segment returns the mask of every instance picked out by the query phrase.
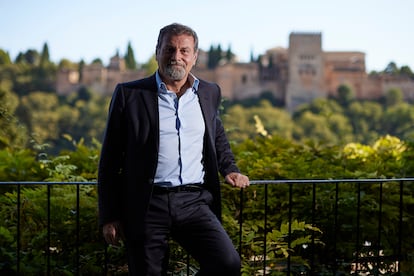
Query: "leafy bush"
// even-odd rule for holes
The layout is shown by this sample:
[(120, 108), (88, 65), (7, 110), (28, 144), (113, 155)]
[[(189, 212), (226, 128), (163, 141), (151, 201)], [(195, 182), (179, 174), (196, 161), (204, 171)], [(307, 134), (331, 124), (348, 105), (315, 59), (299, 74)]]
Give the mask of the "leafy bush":
[[(3, 185), (0, 201), (0, 273), (16, 272), (17, 218), (19, 214), (21, 234), (19, 242), (22, 274), (42, 274), (49, 259), (54, 275), (72, 275), (78, 270), (84, 274), (100, 274), (104, 269), (105, 258), (109, 258), (108, 271), (114, 274), (126, 274), (124, 247), (105, 247), (97, 222), (97, 197), (96, 186), (85, 183), (78, 186), (58, 184), (50, 186), (30, 185), (20, 189)], [(276, 276), (288, 257), (297, 270), (307, 269), (310, 256), (306, 247), (311, 239), (317, 242), (314, 251), (314, 259), (328, 261), (332, 247), (332, 217), (337, 203), (342, 222), (336, 240), (343, 255), (352, 255), (354, 235), (352, 231), (355, 223), (354, 210), (359, 196), (361, 200), (361, 225), (369, 235), (363, 238), (375, 240), (377, 232), (378, 194), (378, 184), (342, 184), (337, 198), (333, 197), (336, 185), (328, 184), (312, 186), (312, 184), (294, 185), (292, 189), (294, 209), (291, 214), (291, 233), (290, 248), (287, 244), (289, 184), (273, 185), (268, 187), (266, 260), (270, 271)], [(239, 167), (252, 179), (307, 179), (378, 178), (409, 177), (414, 175), (412, 160), (414, 153), (413, 144), (388, 136), (381, 137), (372, 145), (352, 143), (342, 146), (314, 142), (298, 143), (275, 136), (265, 136), (233, 145)], [(55, 157), (44, 154), (40, 148), (33, 150), (4, 149), (0, 151), (0, 181), (19, 181), (26, 180), (66, 182), (70, 181), (83, 182), (95, 180), (100, 146), (97, 141), (91, 146), (85, 146), (83, 141), (75, 142), (68, 137), (76, 150), (68, 150)], [(252, 275), (262, 269), (263, 252), (265, 197), (264, 185), (253, 185), (243, 191), (243, 215), (240, 210), (239, 191), (223, 184), (223, 224), (236, 245), (242, 249), (244, 275)], [(383, 216), (384, 250), (392, 250), (398, 236), (399, 187), (398, 183), (387, 183), (382, 186), (384, 196), (382, 210)], [(414, 205), (412, 186), (405, 186), (403, 191), (404, 211), (404, 232), (409, 233), (413, 231), (412, 212)], [(172, 242), (171, 259), (171, 269), (179, 269), (179, 262), (186, 259), (186, 253)], [(312, 224), (312, 193), (314, 189), (318, 196), (315, 202), (318, 214), (317, 218)], [(412, 252), (413, 237), (407, 236), (403, 245), (404, 252)], [(243, 240), (239, 245), (239, 219), (243, 220)], [(404, 262), (405, 271), (413, 271), (412, 264)], [(78, 214), (76, 196), (77, 192), (80, 196)], [(19, 200), (20, 211), (16, 208)], [(46, 201), (50, 192), (50, 202)], [(79, 227), (79, 237), (75, 236)], [(77, 259), (80, 267), (75, 266)], [(48, 219), (51, 226), (48, 230)]]

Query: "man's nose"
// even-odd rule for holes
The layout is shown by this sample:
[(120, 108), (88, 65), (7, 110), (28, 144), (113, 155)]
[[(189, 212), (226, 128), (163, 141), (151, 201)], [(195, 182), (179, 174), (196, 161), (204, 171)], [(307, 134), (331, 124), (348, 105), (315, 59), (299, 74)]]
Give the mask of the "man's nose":
[(178, 49), (176, 50), (172, 53), (172, 58), (173, 60), (177, 60), (181, 59), (181, 54), (179, 50)]

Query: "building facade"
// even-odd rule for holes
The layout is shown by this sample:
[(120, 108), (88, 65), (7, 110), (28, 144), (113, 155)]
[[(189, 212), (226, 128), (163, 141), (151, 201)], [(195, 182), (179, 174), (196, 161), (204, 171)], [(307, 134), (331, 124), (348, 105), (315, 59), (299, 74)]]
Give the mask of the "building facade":
[[(197, 77), (217, 83), (221, 86), (223, 97), (233, 100), (240, 100), (259, 96), (264, 93), (270, 93), (278, 100), (284, 103), (288, 111), (293, 111), (301, 104), (310, 102), (316, 98), (324, 98), (336, 95), (339, 86), (348, 85), (354, 92), (357, 99), (377, 99), (383, 96), (393, 87), (402, 90), (405, 100), (414, 101), (414, 80), (408, 77), (394, 76), (384, 74), (372, 75), (367, 74), (365, 64), (365, 53), (352, 51), (334, 52), (324, 51), (322, 45), (322, 33), (295, 32), (290, 34), (288, 48), (279, 47), (267, 50), (256, 62), (242, 63), (234, 61), (221, 63), (214, 69), (207, 69), (207, 53), (200, 50), (198, 62), (193, 71)], [(82, 86), (86, 86), (104, 95), (110, 95), (117, 83), (141, 78), (146, 76), (145, 70), (127, 70), (124, 61), (118, 54), (110, 59), (110, 64), (106, 67), (101, 64), (93, 64), (84, 66), (80, 72), (75, 70), (63, 69), (58, 72), (56, 88), (58, 94), (65, 95), (75, 92)]]

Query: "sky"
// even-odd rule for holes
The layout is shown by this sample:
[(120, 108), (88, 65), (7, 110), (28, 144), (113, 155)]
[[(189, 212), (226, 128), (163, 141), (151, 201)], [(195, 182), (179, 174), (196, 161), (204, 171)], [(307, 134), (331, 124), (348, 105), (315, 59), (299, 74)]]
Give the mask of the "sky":
[(252, 53), (257, 56), (274, 47), (288, 48), (290, 32), (317, 32), (322, 34), (322, 47), (324, 51), (359, 51), (365, 53), (367, 73), (373, 70), (382, 71), (390, 62), (394, 62), (399, 66), (408, 65), (414, 72), (414, 0), (349, 0), (345, 1), (325, 0), (193, 0), (189, 1), (179, 0), (115, 0), (73, 0), (69, 1), (47, 0), (0, 0), (0, 49), (5, 50), (14, 61), (18, 53), (33, 49), (41, 52), (43, 45), (47, 43), (51, 59), (57, 63), (63, 58), (76, 62), (83, 60), (88, 63), (99, 57), (107, 65), (110, 58), (116, 54), (125, 55), (128, 43), (131, 43), (137, 63), (145, 63), (152, 56), (160, 28), (174, 22), (182, 23), (193, 28), (199, 36), (199, 48), (208, 51), (211, 45), (220, 46), (225, 50), (229, 48), (236, 54), (241, 62), (248, 62)]

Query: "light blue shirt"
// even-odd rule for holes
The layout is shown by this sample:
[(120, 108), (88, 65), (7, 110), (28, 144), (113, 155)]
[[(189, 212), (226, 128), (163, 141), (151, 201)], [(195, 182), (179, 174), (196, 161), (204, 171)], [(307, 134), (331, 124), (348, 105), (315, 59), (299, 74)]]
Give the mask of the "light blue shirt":
[(199, 81), (192, 74), (189, 78), (193, 80), (192, 86), (185, 91), (185, 93), (178, 98), (174, 92), (168, 91), (166, 86), (162, 81), (157, 70), (156, 78), (158, 90), (159, 123), (160, 129), (159, 138), (160, 140), (158, 162), (154, 183), (161, 185), (173, 186), (196, 183), (203, 183), (204, 175), (204, 170), (202, 162), (203, 142), (205, 129), (205, 125), (197, 93)]

